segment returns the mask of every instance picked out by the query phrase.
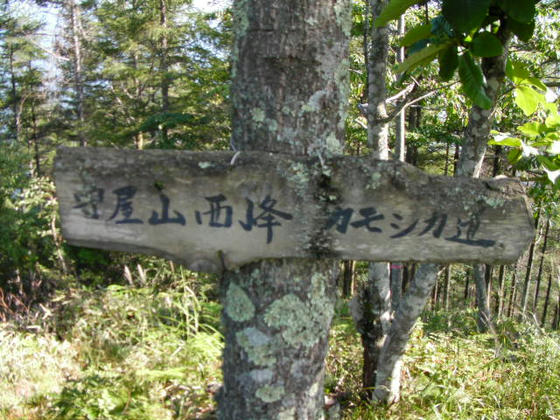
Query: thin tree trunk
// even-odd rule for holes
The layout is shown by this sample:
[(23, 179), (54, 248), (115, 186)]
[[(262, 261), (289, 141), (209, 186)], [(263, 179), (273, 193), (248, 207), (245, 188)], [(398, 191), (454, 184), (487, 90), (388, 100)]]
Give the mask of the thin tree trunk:
[(343, 261), (342, 272), (342, 295), (344, 298), (348, 298), (351, 296), (353, 288), (354, 276), (355, 265), (355, 261)]
[(547, 314), (550, 297), (552, 282), (552, 270), (549, 274), (547, 288), (546, 292), (544, 305), (541, 320), (541, 327), (544, 328)]
[[(168, 48), (168, 32), (167, 7), (166, 0), (160, 0), (160, 25), (162, 30), (161, 41), (161, 56), (160, 61), (161, 83), (162, 108), (162, 113), (166, 113), (169, 112), (169, 88), (170, 84), (169, 77)], [(168, 130), (165, 125), (162, 129), (162, 135), (164, 143), (166, 143), (168, 139)]]
[(478, 264), (473, 267), (473, 275), (476, 287), (476, 301), (478, 312), (477, 324), (480, 331), (484, 332), (492, 328), (492, 322), (487, 294), (487, 287), (485, 279), (485, 268), (483, 264)]
[(389, 333), (382, 349), (378, 365), (374, 396), (377, 400), (390, 403), (398, 401), (399, 396), (401, 360), (414, 325), (424, 308), (437, 277), (437, 266), (433, 264), (423, 264), (418, 267), (413, 280), (398, 308)]
[(540, 291), (540, 287), (543, 269), (548, 240), (550, 225), (550, 218), (547, 218), (546, 226), (545, 228), (542, 248), (541, 249), (541, 256), (536, 280), (535, 293), (532, 308), (533, 313), (537, 314), (538, 304), (538, 300)]
[(557, 286), (559, 293), (558, 293), (555, 311), (554, 319), (553, 320), (552, 327), (555, 331), (560, 329), (560, 273), (557, 278)]
[(78, 127), (77, 128), (79, 144), (83, 147), (87, 146), (87, 141), (83, 130), (85, 121), (84, 114), (84, 94), (82, 62), (81, 22), (80, 9), (75, 0), (68, 0), (67, 6), (69, 10), (70, 14), (72, 38), (74, 74), (74, 87), (76, 95), (76, 110)]
[[(370, 263), (368, 271), (368, 280), (358, 291), (353, 303), (356, 308), (353, 313), (356, 324), (362, 340), (364, 361), (362, 374), (363, 388), (370, 397), (376, 382), (375, 376), (378, 364), (379, 354), (390, 326), (391, 310), (391, 302), (390, 269), (388, 263)], [(389, 43), (389, 31), (387, 27), (376, 27), (370, 23), (369, 31), (369, 44), (365, 48), (368, 52), (368, 110), (367, 114), (368, 126), (368, 145), (371, 149), (373, 158), (387, 160), (389, 156), (388, 138), (389, 128), (388, 123), (383, 121), (387, 117), (386, 106), (386, 93), (385, 78), (386, 74)], [(374, 22), (376, 18), (388, 2), (384, 0), (369, 0), (368, 8), (370, 12), (370, 22)]]
[(487, 293), (488, 305), (489, 309), (491, 306), (492, 297), (493, 285), (493, 266), (489, 264), (486, 264), (485, 271), (485, 281), (487, 289)]
[[(387, 64), (389, 45), (389, 29), (387, 26), (381, 27), (375, 27), (375, 25), (371, 25), (369, 54), (368, 83), (368, 144), (371, 149), (374, 158), (385, 160), (389, 159), (389, 146), (388, 142), (389, 126), (387, 122), (381, 122), (387, 118), (386, 101), (386, 89), (385, 78), (387, 70)], [(371, 12), (371, 21), (374, 22), (386, 5), (388, 0), (369, 0)]]
[(404, 267), (402, 263), (391, 263), (390, 267), (391, 269), (390, 273), (391, 279), (390, 278), (391, 296), (391, 311), (395, 312), (400, 302), (402, 296), (403, 286), (403, 267)]
[(437, 307), (438, 296), (439, 292), (439, 283), (437, 277), (436, 280), (432, 289), (431, 303), (431, 307), (432, 311), (436, 311)]
[(445, 311), (449, 311), (450, 292), (450, 288), (451, 266), (447, 265), (445, 268), (444, 292), (444, 307)]
[(498, 279), (499, 277), (499, 289), (497, 302), (496, 311), (498, 318), (501, 318), (503, 314), (505, 296), (505, 267), (504, 265), (500, 265)]
[[(402, 295), (403, 279), (403, 264), (399, 262), (391, 263), (391, 309), (394, 313), (399, 304)], [(406, 143), (406, 107), (397, 116), (395, 131), (396, 137), (394, 158), (402, 162), (405, 162)], [(398, 32), (399, 36), (403, 36), (405, 32), (405, 19), (403, 14), (399, 19), (398, 26)], [(397, 56), (397, 62), (402, 63), (405, 59), (405, 48), (400, 46)]]
[[(504, 81), (508, 49), (512, 36), (505, 23), (501, 22), (500, 28), (496, 35), (504, 46), (503, 55), (482, 59), (482, 68), (486, 81), (486, 93), (493, 103), (491, 109), (483, 109), (477, 105), (473, 105), (470, 111), (468, 123), (465, 131), (463, 145), (456, 171), (456, 175), (461, 176), (479, 177), (487, 147), (488, 138), (492, 124), (494, 111), (499, 93)], [(475, 266), (473, 271), (477, 290), (476, 295), (480, 318), (477, 323), (482, 330), (493, 329), (492, 321), (490, 315), (488, 296), (481, 266)], [(479, 290), (482, 286), (485, 290)]]
[[(528, 259), (525, 277), (522, 295), (521, 304), (521, 316), (524, 317), (526, 313), (529, 293), (531, 275), (532, 273), (533, 262), (536, 242), (536, 236), (531, 243), (529, 250)], [(540, 208), (537, 212), (537, 215), (535, 219), (535, 230), (538, 231), (538, 227), (540, 219)]]
[[(235, 38), (233, 57), (233, 143), (239, 151), (258, 150), (298, 154), (331, 155), (341, 153), (344, 128), (347, 87), (347, 54), (350, 29), (350, 2), (333, 2), (322, 0), (308, 2), (272, 0), (236, 0), (233, 5)], [(327, 350), (327, 337), (336, 299), (336, 278), (338, 263), (300, 259), (265, 260), (225, 273), (220, 283), (225, 331), (225, 344), (223, 360), (223, 386), (219, 395), (219, 419), (237, 419), (323, 418), (323, 402), (324, 360)]]
[(21, 117), (20, 106), (21, 100), (18, 95), (17, 86), (16, 76), (14, 66), (14, 47), (10, 45), (8, 54), (10, 71), (11, 93), (12, 108), (13, 118), (13, 131), (14, 139), (17, 144), (21, 136), (22, 127), (21, 126)]
[(469, 281), (470, 279), (468, 273), (467, 274), (465, 277), (465, 281), (464, 296), (464, 301), (467, 302), (468, 302), (469, 294)]
[(512, 317), (516, 298), (517, 296), (517, 279), (519, 264), (519, 259), (518, 259), (515, 264), (513, 268), (513, 273), (511, 282), (511, 286), (509, 300), (507, 313), (506, 317)]

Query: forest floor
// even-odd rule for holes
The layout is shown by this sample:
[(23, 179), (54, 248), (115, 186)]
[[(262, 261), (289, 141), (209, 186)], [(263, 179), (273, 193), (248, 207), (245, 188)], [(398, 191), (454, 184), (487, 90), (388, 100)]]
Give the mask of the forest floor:
[[(215, 403), (213, 397), (221, 382), (220, 360), (223, 343), (219, 325), (220, 306), (208, 297), (212, 292), (199, 286), (182, 271), (179, 281), (166, 287), (145, 284), (117, 285), (96, 289), (77, 287), (58, 292), (48, 305), (40, 306), (34, 316), (24, 321), (0, 323), (0, 419), (126, 419), (143, 420), (215, 418)], [(426, 312), (415, 328), (404, 359), (401, 402), (388, 407), (371, 405), (360, 398), (361, 357), (360, 340), (349, 315), (347, 302), (340, 300), (331, 332), (325, 387), (326, 394), (339, 401), (341, 419), (560, 419), (560, 336), (531, 325), (510, 321), (498, 322), (498, 337), (477, 333), (474, 311)]]

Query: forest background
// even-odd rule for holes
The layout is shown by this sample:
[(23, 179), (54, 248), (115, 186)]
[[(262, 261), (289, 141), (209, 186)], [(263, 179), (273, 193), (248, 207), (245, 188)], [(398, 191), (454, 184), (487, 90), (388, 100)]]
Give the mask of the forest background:
[[(220, 384), (220, 357), (223, 341), (215, 277), (191, 272), (160, 259), (67, 246), (60, 234), (51, 165), (58, 145), (151, 149), (221, 150), (230, 148), (230, 52), (232, 40), (232, 16), (228, 6), (204, 13), (185, 0), (38, 0), (31, 8), (29, 3), (4, 1), (0, 8), (0, 415), (6, 419), (81, 418), (110, 418), (151, 419), (212, 417), (215, 407), (213, 396)], [(332, 330), (325, 388), (332, 411), (340, 409), (344, 418), (560, 418), (560, 319), (560, 288), (558, 220), (559, 149), (557, 97), (559, 40), (558, 2), (539, 2), (533, 38), (516, 37), (511, 45), (506, 84), (498, 99), (490, 145), (482, 170), (484, 176), (518, 176), (524, 183), (530, 196), (537, 234), (526, 254), (513, 266), (485, 266), (485, 279), (495, 331), (479, 332), (472, 267), (458, 264), (442, 268), (428, 306), (415, 328), (404, 359), (401, 402), (388, 407), (364, 401), (362, 390), (360, 336), (350, 315), (349, 299), (367, 279), (367, 263), (341, 262), (340, 297)], [(431, 173), (454, 175), (470, 110), (475, 97), (461, 74), (443, 83), (438, 66), (429, 59), (402, 62), (399, 52), (405, 47), (409, 58), (426, 47), (418, 33), (403, 38), (396, 25), (391, 27), (386, 81), (392, 152), (397, 159), (397, 138), (405, 138), (406, 161)], [(369, 154), (366, 113), (369, 35), (373, 28), (370, 5), (354, 0), (350, 67), (351, 85), (345, 154)], [(400, 25), (418, 30), (438, 17), (438, 3), (429, 3), (409, 9)], [(409, 284), (416, 266), (403, 266), (403, 289)]]

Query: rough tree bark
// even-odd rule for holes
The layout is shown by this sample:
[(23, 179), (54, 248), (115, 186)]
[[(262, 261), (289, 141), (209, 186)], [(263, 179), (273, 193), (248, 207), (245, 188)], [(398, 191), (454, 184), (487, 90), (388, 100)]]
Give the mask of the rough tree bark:
[[(500, 28), (496, 35), (504, 45), (503, 53), (499, 56), (482, 59), (482, 68), (486, 81), (486, 93), (494, 105), (489, 109), (484, 109), (474, 104), (469, 113), (468, 123), (463, 138), (463, 146), (456, 169), (456, 176), (468, 176), (476, 178), (480, 176), (484, 158), (487, 148), (487, 144), (494, 116), (494, 110), (499, 93), (503, 85), (505, 77), (505, 69), (509, 46), (512, 36), (505, 23), (501, 22)], [(475, 266), (473, 271), (476, 288), (476, 298), (479, 311), (478, 327), (482, 330), (492, 328), (486, 284), (484, 277), (484, 271), (479, 267)]]
[[(375, 263), (370, 265), (367, 282), (356, 298), (353, 312), (362, 340), (364, 351), (363, 386), (369, 396), (383, 403), (396, 402), (400, 397), (400, 387), (402, 356), (410, 335), (411, 328), (425, 306), (427, 297), (421, 302), (422, 293), (418, 292), (417, 299), (410, 297), (409, 293), (415, 293), (413, 286), (401, 300), (408, 302), (410, 313), (403, 319), (397, 319), (402, 313), (395, 304), (392, 309), (391, 300), (390, 268), (388, 263)], [(372, 25), (370, 36), (370, 45), (368, 57), (368, 142), (374, 158), (388, 160), (389, 154), (388, 129), (386, 105), (386, 88), (385, 84), (389, 43), (389, 27), (376, 27)], [(429, 265), (418, 271), (423, 278), (417, 282), (431, 290), (437, 274), (435, 266)], [(370, 0), (372, 23), (387, 4), (387, 0)], [(396, 310), (396, 318), (392, 321), (392, 310)]]
[[(253, 150), (325, 156), (342, 152), (348, 75), (347, 51), (351, 25), (349, 0), (318, 0), (306, 2), (295, 0), (235, 0), (234, 5), (235, 41), (233, 59), (233, 144), (238, 151)], [(223, 419), (289, 418), (316, 419), (322, 417), (323, 401), (324, 358), (327, 351), (327, 338), (336, 296), (336, 264), (328, 261), (294, 260), (275, 260), (251, 264), (233, 272), (225, 272), (220, 286), (224, 307), (223, 316), (226, 342), (223, 361), (224, 382), (219, 397), (219, 417)]]
[(400, 385), (402, 357), (414, 325), (424, 308), (429, 297), (437, 277), (437, 266), (433, 264), (422, 264), (416, 271), (412, 282), (398, 307), (388, 335), (385, 341), (379, 358), (374, 395), (376, 400), (388, 403), (398, 401), (400, 394)]
[[(367, 282), (360, 287), (352, 302), (352, 313), (362, 340), (363, 350), (363, 360), (362, 385), (368, 396), (372, 396), (376, 381), (375, 376), (380, 352), (390, 325), (391, 311), (390, 271), (388, 263), (370, 263)], [(376, 27), (373, 23), (387, 4), (387, 0), (367, 0), (370, 26), (366, 30), (369, 34), (369, 43), (368, 37), (364, 37), (366, 57), (368, 81), (368, 108), (367, 112), (368, 128), (368, 144), (374, 159), (389, 160), (389, 147), (388, 143), (389, 125), (387, 121), (386, 98), (386, 86), (385, 82), (389, 44), (389, 27)]]

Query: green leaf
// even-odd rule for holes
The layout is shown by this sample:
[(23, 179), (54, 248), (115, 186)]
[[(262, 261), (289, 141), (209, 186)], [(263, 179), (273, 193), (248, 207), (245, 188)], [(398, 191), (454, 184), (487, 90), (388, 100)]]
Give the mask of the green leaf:
[(509, 135), (499, 135), (494, 137), (494, 139), (489, 141), (488, 144), (491, 145), (507, 146), (514, 147), (518, 147), (518, 148), (522, 146), (522, 140), (518, 138), (507, 136)]
[(511, 164), (515, 164), (516, 163), (521, 159), (522, 155), (522, 153), (521, 149), (516, 148), (509, 151), (507, 155), (508, 160)]
[(440, 67), (439, 70), (439, 75), (443, 81), (449, 81), (453, 76), (458, 66), (459, 62), (457, 46), (453, 45), (440, 52), (438, 58)]
[(558, 112), (556, 104), (550, 103), (549, 103), (545, 105), (545, 108), (547, 108), (549, 113), (545, 121), (546, 126), (551, 129), (555, 128), (559, 126), (560, 126), (560, 115)]
[(410, 7), (418, 3), (422, 2), (422, 0), (391, 0), (387, 5), (382, 11), (375, 21), (375, 27), (385, 26), (389, 21), (397, 19)]
[(429, 38), (431, 36), (431, 32), (432, 24), (422, 24), (424, 25), (419, 25), (412, 28), (406, 33), (400, 41), (399, 45), (402, 46), (407, 47), (423, 39)]
[(498, 3), (499, 7), (506, 12), (508, 16), (516, 21), (527, 24), (533, 21), (536, 13), (535, 2), (534, 0), (499, 0)]
[(548, 90), (548, 87), (539, 79), (535, 77), (530, 77), (526, 79), (527, 83), (528, 83), (542, 91), (545, 92)]
[(538, 92), (531, 87), (527, 85), (522, 85), (517, 87), (514, 91), (515, 99), (516, 104), (518, 105), (526, 116), (532, 115), (536, 111), (539, 104), (542, 103), (546, 103), (546, 99), (544, 95)]
[(522, 41), (526, 42), (530, 40), (533, 35), (535, 27), (535, 22), (534, 20), (528, 23), (523, 23), (513, 19), (508, 19), (508, 25), (509, 29)]
[(519, 84), (531, 77), (530, 71), (526, 68), (524, 64), (519, 61), (515, 60), (509, 59), (506, 65), (506, 76), (511, 79), (514, 83)]
[(533, 138), (537, 137), (546, 132), (546, 126), (540, 123), (536, 122), (530, 122), (518, 127), (519, 131), (529, 137)]
[(493, 57), (502, 55), (504, 50), (503, 46), (500, 40), (494, 35), (489, 32), (482, 32), (477, 34), (473, 40), (470, 49), (473, 55), (480, 57)]
[(457, 32), (469, 33), (473, 29), (478, 28), (487, 16), (490, 4), (490, 0), (443, 0), (442, 11), (444, 16)]
[(413, 54), (406, 58), (404, 62), (398, 65), (395, 70), (396, 73), (402, 73), (408, 71), (417, 67), (425, 62), (429, 62), (437, 56), (439, 52), (448, 47), (450, 44), (449, 42), (441, 44), (431, 45)]
[(459, 76), (465, 93), (475, 104), (484, 109), (490, 109), (492, 106), (492, 101), (486, 94), (484, 86), (484, 79), (482, 71), (479, 65), (474, 60), (470, 52), (467, 51), (459, 57)]

